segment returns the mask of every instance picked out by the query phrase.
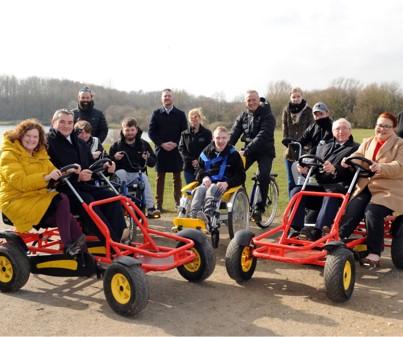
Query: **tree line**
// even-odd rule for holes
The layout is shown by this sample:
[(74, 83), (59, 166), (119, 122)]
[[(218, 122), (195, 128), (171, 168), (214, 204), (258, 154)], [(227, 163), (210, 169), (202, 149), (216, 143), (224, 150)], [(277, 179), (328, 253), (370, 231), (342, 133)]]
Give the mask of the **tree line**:
[[(372, 128), (379, 113), (385, 111), (396, 113), (403, 109), (403, 95), (400, 87), (396, 82), (363, 84), (353, 79), (340, 78), (333, 81), (327, 89), (304, 91), (304, 97), (312, 107), (316, 101), (324, 101), (328, 106), (334, 119), (344, 117), (350, 120), (354, 127), (367, 128)], [(15, 121), (35, 117), (47, 125), (54, 111), (60, 108), (75, 108), (77, 104), (76, 98), (79, 89), (87, 84), (69, 80), (47, 79), (36, 77), (31, 77), (24, 79), (18, 79), (14, 76), (0, 76), (0, 121)], [(160, 105), (160, 91), (149, 92), (137, 91), (127, 92), (95, 85), (89, 85), (95, 93), (95, 106), (99, 109), (103, 110), (109, 123), (118, 125), (125, 116), (134, 116), (138, 121), (141, 127), (147, 129), (151, 112)], [(176, 90), (175, 95), (175, 105), (186, 112), (195, 107), (202, 107), (207, 119), (206, 123), (212, 128), (218, 124), (223, 124), (230, 127), (238, 114), (244, 109), (243, 97), (227, 102), (219, 92), (214, 97), (198, 96), (192, 95), (183, 90)], [(277, 120), (277, 126), (281, 128), (281, 112), (289, 100), (289, 93), (292, 87), (290, 83), (283, 81), (270, 82), (265, 96), (269, 101)]]

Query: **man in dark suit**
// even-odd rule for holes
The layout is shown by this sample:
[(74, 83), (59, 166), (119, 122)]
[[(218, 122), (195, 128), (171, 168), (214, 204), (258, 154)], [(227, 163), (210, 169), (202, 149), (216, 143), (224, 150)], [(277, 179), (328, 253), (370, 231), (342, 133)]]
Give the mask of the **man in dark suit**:
[(187, 122), (185, 113), (174, 106), (173, 101), (173, 93), (171, 89), (163, 89), (161, 96), (162, 106), (153, 112), (151, 118), (149, 126), (149, 136), (156, 146), (155, 151), (157, 160), (156, 167), (157, 173), (156, 196), (157, 206), (162, 212), (165, 177), (167, 172), (173, 172), (174, 188), (174, 196), (176, 205), (179, 205), (182, 185), (181, 178), (181, 172), (183, 164), (180, 154), (178, 150), (178, 146), (182, 132), (187, 128)]

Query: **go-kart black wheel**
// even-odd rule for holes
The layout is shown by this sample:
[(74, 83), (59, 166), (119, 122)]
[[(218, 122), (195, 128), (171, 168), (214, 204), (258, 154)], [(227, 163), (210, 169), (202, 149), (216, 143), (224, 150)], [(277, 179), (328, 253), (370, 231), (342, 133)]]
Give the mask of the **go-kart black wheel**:
[[(177, 267), (179, 274), (187, 280), (191, 282), (199, 282), (204, 280), (208, 278), (213, 272), (215, 268), (216, 260), (214, 250), (212, 246), (205, 236), (200, 242), (194, 240), (194, 246), (191, 250), (195, 255), (194, 260), (186, 264)], [(177, 246), (178, 247), (185, 245), (183, 242), (179, 242)]]
[[(403, 228), (401, 225), (400, 227), (395, 234), (392, 239), (391, 249), (391, 253), (392, 261), (396, 268), (401, 269), (403, 269)], [(397, 219), (401, 219), (400, 217)]]
[(304, 154), (306, 155), (302, 155), (298, 160), (298, 164), (302, 167), (320, 167), (323, 165), (324, 161), (323, 159), (317, 156), (310, 154)]
[(328, 253), (324, 270), (324, 278), (327, 295), (333, 302), (345, 302), (350, 298), (354, 290), (355, 278), (355, 267), (354, 256), (352, 252), (345, 248), (340, 248)]
[(145, 308), (149, 299), (149, 288), (145, 273), (139, 265), (135, 265), (129, 267), (119, 263), (113, 263), (106, 269), (103, 282), (105, 296), (108, 303), (113, 310), (120, 315), (129, 316), (134, 316)]
[(101, 172), (105, 170), (104, 165), (106, 163), (112, 163), (111, 159), (107, 158), (102, 158), (96, 161), (91, 165), (90, 165), (88, 169), (92, 171), (93, 173), (97, 173)]
[(5, 292), (13, 292), (17, 291), (24, 286), (27, 282), (29, 278), (30, 274), (30, 265), (28, 257), (18, 248), (9, 244), (5, 244), (4, 246), (0, 246), (0, 291)]
[(252, 255), (253, 250), (251, 246), (244, 245), (240, 245), (235, 239), (232, 239), (229, 244), (226, 251), (225, 259), (225, 263), (227, 272), (231, 278), (238, 282), (246, 281), (250, 279), (253, 275), (256, 267), (257, 259)]
[(359, 168), (360, 172), (359, 176), (364, 177), (370, 177), (374, 175), (375, 173), (370, 170), (369, 167), (373, 162), (370, 160), (364, 157), (358, 156), (353, 156), (355, 157), (350, 157), (345, 160), (346, 164), (351, 166), (357, 170), (358, 170)]

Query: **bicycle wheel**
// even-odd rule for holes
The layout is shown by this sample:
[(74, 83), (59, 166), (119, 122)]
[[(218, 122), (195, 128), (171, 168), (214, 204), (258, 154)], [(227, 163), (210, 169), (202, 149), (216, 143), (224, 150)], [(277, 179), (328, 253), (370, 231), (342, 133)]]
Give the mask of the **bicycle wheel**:
[(228, 221), (227, 225), (230, 238), (232, 239), (235, 233), (239, 230), (244, 229), (248, 229), (249, 225), (249, 204), (248, 197), (244, 189), (240, 188), (234, 195), (232, 199), (231, 198), (232, 204), (228, 212)]
[(271, 177), (270, 182), (268, 187), (268, 191), (266, 204), (265, 211), (262, 215), (262, 220), (255, 223), (261, 228), (268, 228), (273, 222), (277, 214), (278, 204), (279, 193), (279, 189), (277, 183), (273, 177)]

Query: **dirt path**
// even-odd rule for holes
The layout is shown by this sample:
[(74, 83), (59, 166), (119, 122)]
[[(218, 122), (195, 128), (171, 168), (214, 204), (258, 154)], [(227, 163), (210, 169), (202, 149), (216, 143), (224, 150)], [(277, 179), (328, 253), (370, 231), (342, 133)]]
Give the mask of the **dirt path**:
[[(203, 284), (192, 284), (184, 280), (175, 270), (148, 274), (150, 289), (150, 301), (146, 309), (135, 318), (124, 318), (114, 313), (106, 303), (103, 292), (102, 281), (94, 279), (62, 278), (32, 275), (24, 288), (13, 294), (0, 294), (0, 316), (2, 320), (0, 327), (0, 335), (403, 335), (403, 273), (394, 268), (387, 252), (382, 260), (382, 267), (376, 271), (370, 271), (357, 266), (357, 282), (352, 299), (347, 303), (336, 305), (328, 300), (325, 293), (321, 267), (295, 266), (259, 260), (253, 279), (241, 286), (229, 278), (225, 270), (224, 257), (227, 240), (223, 240), (217, 251), (217, 266), (212, 276)], [(168, 221), (156, 221), (154, 225), (161, 228), (170, 228)]]

